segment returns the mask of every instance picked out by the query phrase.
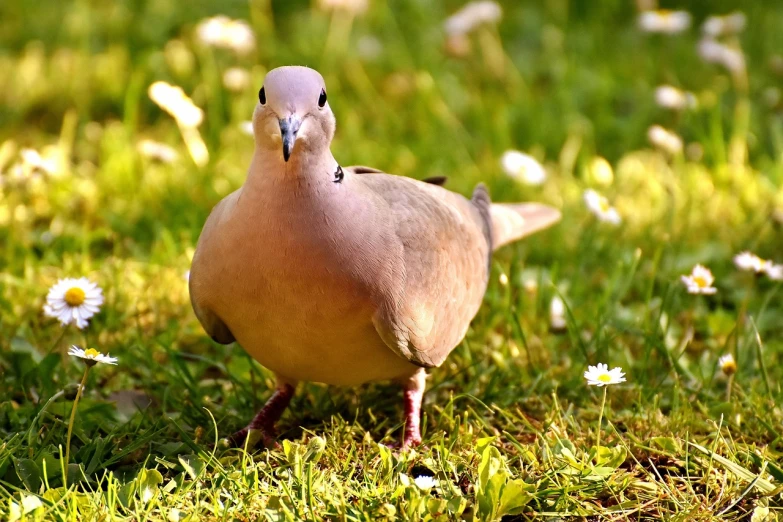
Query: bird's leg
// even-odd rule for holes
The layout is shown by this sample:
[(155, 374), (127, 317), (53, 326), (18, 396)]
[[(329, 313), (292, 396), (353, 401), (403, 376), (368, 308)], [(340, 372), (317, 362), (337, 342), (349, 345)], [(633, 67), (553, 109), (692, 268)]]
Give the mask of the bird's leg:
[(249, 433), (253, 430), (257, 430), (261, 432), (261, 436), (266, 447), (274, 446), (276, 434), (275, 425), (288, 406), (294, 394), (296, 383), (278, 378), (275, 391), (266, 403), (247, 426), (233, 434), (229, 439), (232, 446), (239, 447), (244, 447)]
[(422, 441), (420, 429), (421, 407), (425, 387), (426, 373), (423, 367), (413, 375), (402, 382), (404, 389), (404, 399), (405, 421), (402, 449), (420, 445)]

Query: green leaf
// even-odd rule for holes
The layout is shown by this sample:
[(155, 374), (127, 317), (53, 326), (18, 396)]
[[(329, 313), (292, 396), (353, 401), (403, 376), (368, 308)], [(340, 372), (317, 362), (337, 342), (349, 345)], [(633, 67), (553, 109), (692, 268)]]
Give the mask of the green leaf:
[(521, 513), (530, 501), (534, 498), (535, 486), (531, 484), (528, 484), (521, 479), (514, 479), (504, 485), (500, 501), (497, 516), (512, 515)]
[(15, 459), (14, 464), (17, 475), (28, 490), (32, 492), (38, 492), (42, 483), (42, 473), (40, 468), (36, 462), (30, 459)]
[(196, 455), (191, 454), (189, 455), (183, 455), (178, 457), (179, 462), (183, 467), (191, 480), (197, 480), (207, 465)]

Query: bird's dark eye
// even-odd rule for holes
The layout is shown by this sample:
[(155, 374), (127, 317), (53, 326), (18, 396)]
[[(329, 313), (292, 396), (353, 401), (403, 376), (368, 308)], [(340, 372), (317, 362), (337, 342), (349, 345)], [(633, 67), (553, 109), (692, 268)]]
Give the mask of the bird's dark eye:
[(262, 85), (262, 87), (259, 92), (259, 102), (263, 105), (267, 104), (266, 103), (266, 96), (264, 87)]
[(318, 107), (323, 108), (326, 103), (327, 99), (327, 95), (324, 89), (323, 88), (320, 94), (318, 102)]

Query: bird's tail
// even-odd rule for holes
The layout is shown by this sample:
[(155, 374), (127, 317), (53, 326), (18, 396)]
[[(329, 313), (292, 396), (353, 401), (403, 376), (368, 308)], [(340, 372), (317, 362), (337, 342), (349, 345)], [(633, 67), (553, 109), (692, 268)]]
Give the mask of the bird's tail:
[(556, 209), (540, 203), (494, 203), (489, 206), (492, 226), (492, 245), (494, 250), (548, 227), (559, 221), (562, 214)]

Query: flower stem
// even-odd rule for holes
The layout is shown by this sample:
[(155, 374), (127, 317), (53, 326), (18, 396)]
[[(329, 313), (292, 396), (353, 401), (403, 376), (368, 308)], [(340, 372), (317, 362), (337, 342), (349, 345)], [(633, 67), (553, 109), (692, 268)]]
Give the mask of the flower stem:
[(731, 398), (732, 388), (734, 377), (734, 375), (729, 375), (727, 381), (726, 387), (725, 398), (726, 402), (730, 402)]
[(72, 410), (68, 427), (66, 443), (65, 470), (65, 476), (63, 480), (64, 485), (67, 489), (67, 482), (68, 468), (70, 460), (70, 445), (77, 406), (84, 388), (90, 368), (89, 364), (85, 369), (85, 370), (73, 404)]
[(607, 396), (607, 386), (603, 386), (603, 396), (599, 416), (597, 432), (596, 439), (596, 447), (599, 448), (600, 446), (601, 432), (601, 428), (604, 410), (605, 405)]

